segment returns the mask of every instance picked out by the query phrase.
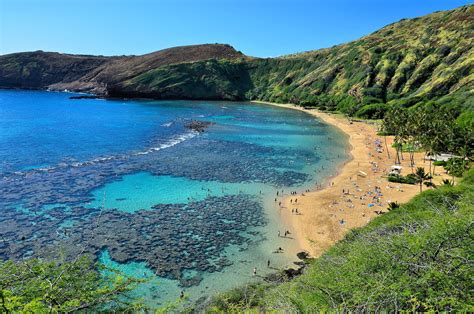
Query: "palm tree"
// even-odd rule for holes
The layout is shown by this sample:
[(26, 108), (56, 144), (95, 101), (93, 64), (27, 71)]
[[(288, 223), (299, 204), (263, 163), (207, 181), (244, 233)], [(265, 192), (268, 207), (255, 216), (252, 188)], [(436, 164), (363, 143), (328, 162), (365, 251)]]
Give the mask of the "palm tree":
[(396, 209), (397, 209), (401, 206), (397, 203), (399, 202), (391, 202), (388, 204), (388, 208), (386, 208), (390, 211)]
[(453, 186), (453, 182), (448, 179), (443, 179), (442, 184), (443, 182), (443, 185), (449, 186)]
[(429, 166), (430, 182), (432, 182), (431, 179), (434, 175), (434, 167), (432, 167), (433, 161), (433, 159), (435, 155), (431, 149), (432, 148), (426, 148), (426, 151), (425, 156), (427, 156), (429, 160)]
[(429, 174), (425, 173), (425, 171), (423, 167), (418, 167), (416, 170), (415, 174), (419, 182), (420, 188), (420, 192), (422, 192), (422, 186), (424, 181), (428, 179), (429, 179)]
[(390, 132), (390, 126), (391, 122), (390, 120), (391, 118), (389, 114), (385, 114), (381, 127), (381, 132), (383, 133), (384, 139), (385, 147), (388, 157), (388, 159), (391, 159), (390, 153), (387, 142), (387, 136)]
[(388, 130), (394, 134), (394, 146), (396, 149), (395, 164), (401, 164), (400, 159), (401, 149), (403, 145), (404, 139), (404, 127), (406, 114), (404, 113), (402, 108), (398, 107), (394, 107), (385, 114), (384, 121), (384, 129)]

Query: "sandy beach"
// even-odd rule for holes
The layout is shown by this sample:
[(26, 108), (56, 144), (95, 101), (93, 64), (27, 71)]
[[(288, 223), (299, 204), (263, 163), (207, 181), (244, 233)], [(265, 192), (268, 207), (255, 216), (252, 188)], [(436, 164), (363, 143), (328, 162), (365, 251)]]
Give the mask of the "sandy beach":
[[(281, 216), (301, 248), (314, 257), (319, 256), (339, 240), (351, 229), (363, 226), (376, 216), (387, 212), (388, 203), (392, 202), (405, 203), (419, 192), (419, 185), (411, 185), (387, 182), (386, 175), (394, 164), (395, 149), (391, 147), (394, 138), (387, 137), (387, 141), (391, 159), (387, 156), (383, 136), (377, 136), (377, 125), (359, 121), (350, 121), (341, 115), (325, 113), (315, 110), (308, 110), (288, 104), (263, 103), (304, 111), (338, 128), (348, 135), (351, 159), (344, 164), (333, 178), (328, 178), (324, 185), (312, 187), (309, 192), (296, 195), (286, 194), (280, 197), (282, 203)], [(424, 160), (424, 153), (415, 153), (415, 167), (424, 167), (428, 173), (429, 162)], [(409, 162), (409, 154), (405, 153), (401, 164), (403, 175), (413, 172)], [(433, 183), (439, 183), (447, 175), (437, 175), (444, 171), (438, 167)], [(424, 185), (423, 190), (428, 189)]]

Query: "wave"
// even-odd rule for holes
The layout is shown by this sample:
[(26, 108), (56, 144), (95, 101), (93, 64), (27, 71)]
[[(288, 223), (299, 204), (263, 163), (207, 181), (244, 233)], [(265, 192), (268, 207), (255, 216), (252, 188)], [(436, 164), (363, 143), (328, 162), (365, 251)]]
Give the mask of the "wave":
[(191, 131), (177, 136), (176, 136), (158, 146), (149, 148), (146, 150), (123, 155), (99, 157), (88, 161), (67, 163), (63, 162), (60, 163), (55, 166), (51, 166), (27, 170), (28, 171), (15, 171), (14, 174), (21, 175), (25, 175), (29, 173), (38, 172), (43, 172), (52, 171), (61, 168), (72, 167), (74, 168), (86, 166), (90, 166), (96, 164), (113, 160), (125, 159), (134, 156), (138, 156), (145, 155), (159, 151), (165, 149), (172, 147), (192, 138), (196, 137), (199, 133), (196, 131)]
[(171, 147), (172, 147), (189, 139), (193, 138), (199, 134), (198, 132), (194, 131), (192, 131), (168, 141), (168, 142), (164, 143), (157, 147), (153, 147), (148, 149), (148, 150), (136, 153), (133, 155), (144, 155), (165, 149)]

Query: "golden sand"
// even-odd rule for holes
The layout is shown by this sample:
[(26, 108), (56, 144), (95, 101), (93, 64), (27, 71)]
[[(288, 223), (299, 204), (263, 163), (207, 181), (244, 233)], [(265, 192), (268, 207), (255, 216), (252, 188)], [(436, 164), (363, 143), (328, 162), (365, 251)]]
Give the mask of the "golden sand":
[[(315, 187), (309, 192), (296, 195), (285, 195), (280, 198), (282, 202), (281, 217), (300, 247), (315, 257), (320, 255), (342, 238), (351, 229), (363, 226), (375, 217), (387, 211), (388, 203), (395, 201), (399, 203), (405, 203), (419, 192), (419, 185), (408, 185), (388, 182), (386, 175), (394, 164), (395, 150), (391, 146), (393, 138), (387, 137), (390, 156), (389, 160), (385, 147), (383, 136), (377, 136), (377, 125), (364, 122), (351, 121), (340, 115), (324, 113), (314, 110), (308, 110), (290, 105), (267, 103), (277, 106), (305, 111), (338, 128), (349, 136), (350, 152), (352, 159), (344, 164), (335, 177), (329, 178), (322, 188)], [(424, 160), (424, 153), (415, 153), (415, 167), (424, 167), (428, 173), (429, 162)], [(412, 173), (408, 154), (404, 152), (404, 159), (401, 164), (403, 174)], [(432, 182), (437, 183), (448, 176), (440, 173), (442, 169), (438, 168), (437, 174)], [(381, 147), (376, 145), (377, 138), (382, 143)], [(298, 209), (298, 213), (292, 213), (292, 209)], [(428, 189), (423, 185), (423, 190)], [(294, 203), (296, 197), (298, 202)]]

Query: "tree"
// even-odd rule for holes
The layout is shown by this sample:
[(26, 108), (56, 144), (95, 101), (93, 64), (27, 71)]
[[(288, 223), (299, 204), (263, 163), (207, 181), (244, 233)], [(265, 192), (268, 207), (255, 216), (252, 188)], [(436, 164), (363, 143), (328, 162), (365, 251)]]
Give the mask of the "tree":
[(388, 159), (391, 159), (390, 153), (387, 142), (387, 135), (390, 134), (390, 128), (389, 130), (390, 124), (390, 122), (388, 122), (388, 118), (386, 114), (385, 116), (381, 126), (381, 131), (384, 137), (385, 148), (387, 153)]
[(453, 183), (454, 181), (454, 177), (461, 177), (465, 171), (469, 168), (469, 161), (464, 158), (457, 157), (453, 157), (448, 160), (446, 164), (445, 168), (452, 177)]
[(388, 132), (389, 133), (394, 134), (394, 145), (396, 149), (395, 164), (400, 164), (400, 155), (403, 139), (403, 128), (402, 124), (405, 117), (406, 116), (403, 109), (399, 107), (394, 107), (389, 110), (385, 115), (383, 122), (383, 128), (384, 132)]
[(429, 179), (429, 174), (425, 173), (425, 171), (423, 167), (417, 167), (415, 174), (419, 183), (420, 187), (420, 192), (422, 192), (422, 186), (424, 181)]
[(453, 181), (451, 181), (448, 179), (443, 179), (442, 181), (443, 185), (448, 186), (453, 186)]
[(388, 208), (387, 208), (389, 211), (397, 209), (401, 206), (400, 205), (398, 202), (391, 202), (388, 204)]
[(29, 259), (17, 262), (10, 260), (0, 263), (0, 312), (55, 313), (65, 313), (83, 311), (89, 311), (94, 312), (105, 307), (111, 311), (136, 311), (145, 308), (138, 302), (124, 298), (124, 294), (132, 289), (143, 280), (125, 277), (116, 271), (108, 269), (101, 273), (92, 259), (86, 256), (80, 256), (71, 262), (59, 261), (48, 262), (37, 259)]

